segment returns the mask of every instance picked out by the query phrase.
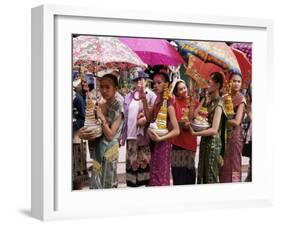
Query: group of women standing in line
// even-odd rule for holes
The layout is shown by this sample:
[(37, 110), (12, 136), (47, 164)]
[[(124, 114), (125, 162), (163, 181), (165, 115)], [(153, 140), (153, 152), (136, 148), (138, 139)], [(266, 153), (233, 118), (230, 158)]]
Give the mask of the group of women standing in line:
[[(153, 74), (153, 92), (146, 87), (148, 75), (142, 71), (137, 72), (134, 78), (135, 88), (125, 96), (124, 101), (117, 97), (117, 79), (115, 75), (107, 74), (101, 79), (100, 88), (101, 94), (105, 102), (96, 107), (97, 115), (101, 120), (103, 133), (102, 137), (96, 138), (81, 129), (83, 139), (89, 140), (91, 155), (94, 162), (90, 188), (108, 188), (117, 186), (117, 164), (119, 143), (126, 144), (126, 178), (127, 186), (133, 187), (142, 186), (157, 186), (170, 185), (171, 180), (170, 175), (172, 174), (173, 184), (177, 185), (184, 184), (196, 184), (195, 155), (197, 144), (197, 136), (201, 136), (198, 171), (197, 176), (197, 183), (237, 182), (241, 180), (241, 154), (244, 140), (241, 131), (241, 122), (245, 111), (246, 101), (240, 91), (242, 81), (240, 75), (232, 75), (233, 86), (232, 93), (235, 115), (233, 119), (227, 119), (224, 109), (223, 99), (220, 93), (224, 83), (224, 76), (220, 73), (212, 73), (209, 80), (208, 98), (204, 98), (201, 102), (195, 102), (194, 109), (190, 109), (189, 114), (190, 120), (195, 117), (199, 108), (202, 104), (207, 105), (210, 128), (196, 133), (188, 123), (178, 123), (183, 115), (184, 109), (193, 107), (187, 105), (188, 90), (184, 81), (180, 80), (175, 83), (173, 92), (174, 96), (167, 101), (167, 121), (168, 133), (162, 137), (148, 128), (150, 123), (155, 121), (158, 113), (163, 103), (163, 95), (165, 84), (169, 84), (169, 77), (166, 72), (161, 70)], [(224, 123), (228, 129), (227, 141), (222, 139)], [(224, 146), (225, 150), (224, 157), (222, 150)]]

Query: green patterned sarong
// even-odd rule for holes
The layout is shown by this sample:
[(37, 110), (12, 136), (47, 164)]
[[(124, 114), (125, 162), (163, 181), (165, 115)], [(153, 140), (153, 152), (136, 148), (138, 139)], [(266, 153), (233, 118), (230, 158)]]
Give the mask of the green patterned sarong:
[(91, 180), (90, 187), (91, 189), (112, 188), (117, 187), (118, 184), (117, 179), (117, 169), (118, 153), (119, 147), (118, 143), (116, 143), (113, 145), (105, 151), (104, 155), (101, 162), (99, 162), (94, 159), (93, 162), (93, 167)]

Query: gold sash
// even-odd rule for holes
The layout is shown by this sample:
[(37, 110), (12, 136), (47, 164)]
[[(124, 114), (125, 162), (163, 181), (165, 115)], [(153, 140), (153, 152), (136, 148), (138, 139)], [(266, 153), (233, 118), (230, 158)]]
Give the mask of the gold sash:
[(116, 159), (118, 158), (119, 147), (118, 143), (116, 143), (108, 149), (105, 153), (104, 156), (107, 161), (111, 162)]

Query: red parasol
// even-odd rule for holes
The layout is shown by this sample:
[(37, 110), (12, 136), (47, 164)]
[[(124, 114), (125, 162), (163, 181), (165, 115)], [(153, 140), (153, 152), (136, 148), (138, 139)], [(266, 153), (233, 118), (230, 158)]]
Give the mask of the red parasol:
[(186, 66), (186, 74), (196, 81), (197, 84), (202, 88), (207, 88), (208, 84), (207, 85), (207, 81), (209, 78), (210, 74), (212, 74), (214, 72), (220, 72), (224, 74), (223, 69), (220, 67), (212, 63), (206, 63), (199, 58), (193, 55), (190, 55), (188, 59), (188, 63)]
[(232, 50), (234, 53), (238, 62), (239, 66), (241, 71), (243, 84), (242, 87), (245, 88), (249, 87), (249, 85), (252, 79), (252, 66), (249, 60), (246, 55), (246, 54), (239, 50), (234, 48), (232, 48)]

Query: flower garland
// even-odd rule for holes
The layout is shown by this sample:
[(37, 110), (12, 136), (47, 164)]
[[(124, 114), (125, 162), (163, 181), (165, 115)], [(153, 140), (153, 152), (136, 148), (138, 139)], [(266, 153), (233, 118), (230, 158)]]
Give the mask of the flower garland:
[(137, 91), (136, 90), (131, 94), (133, 95), (133, 99), (136, 101), (139, 101), (141, 99), (138, 97), (139, 98), (135, 97), (135, 95)]
[(164, 100), (168, 100), (170, 95), (169, 92), (170, 94), (169, 85), (170, 84), (166, 83), (164, 85), (163, 98)]
[(227, 95), (224, 99), (225, 110), (227, 115), (227, 117), (232, 118), (235, 114), (232, 100), (231, 93), (233, 82), (230, 80), (227, 86)]

